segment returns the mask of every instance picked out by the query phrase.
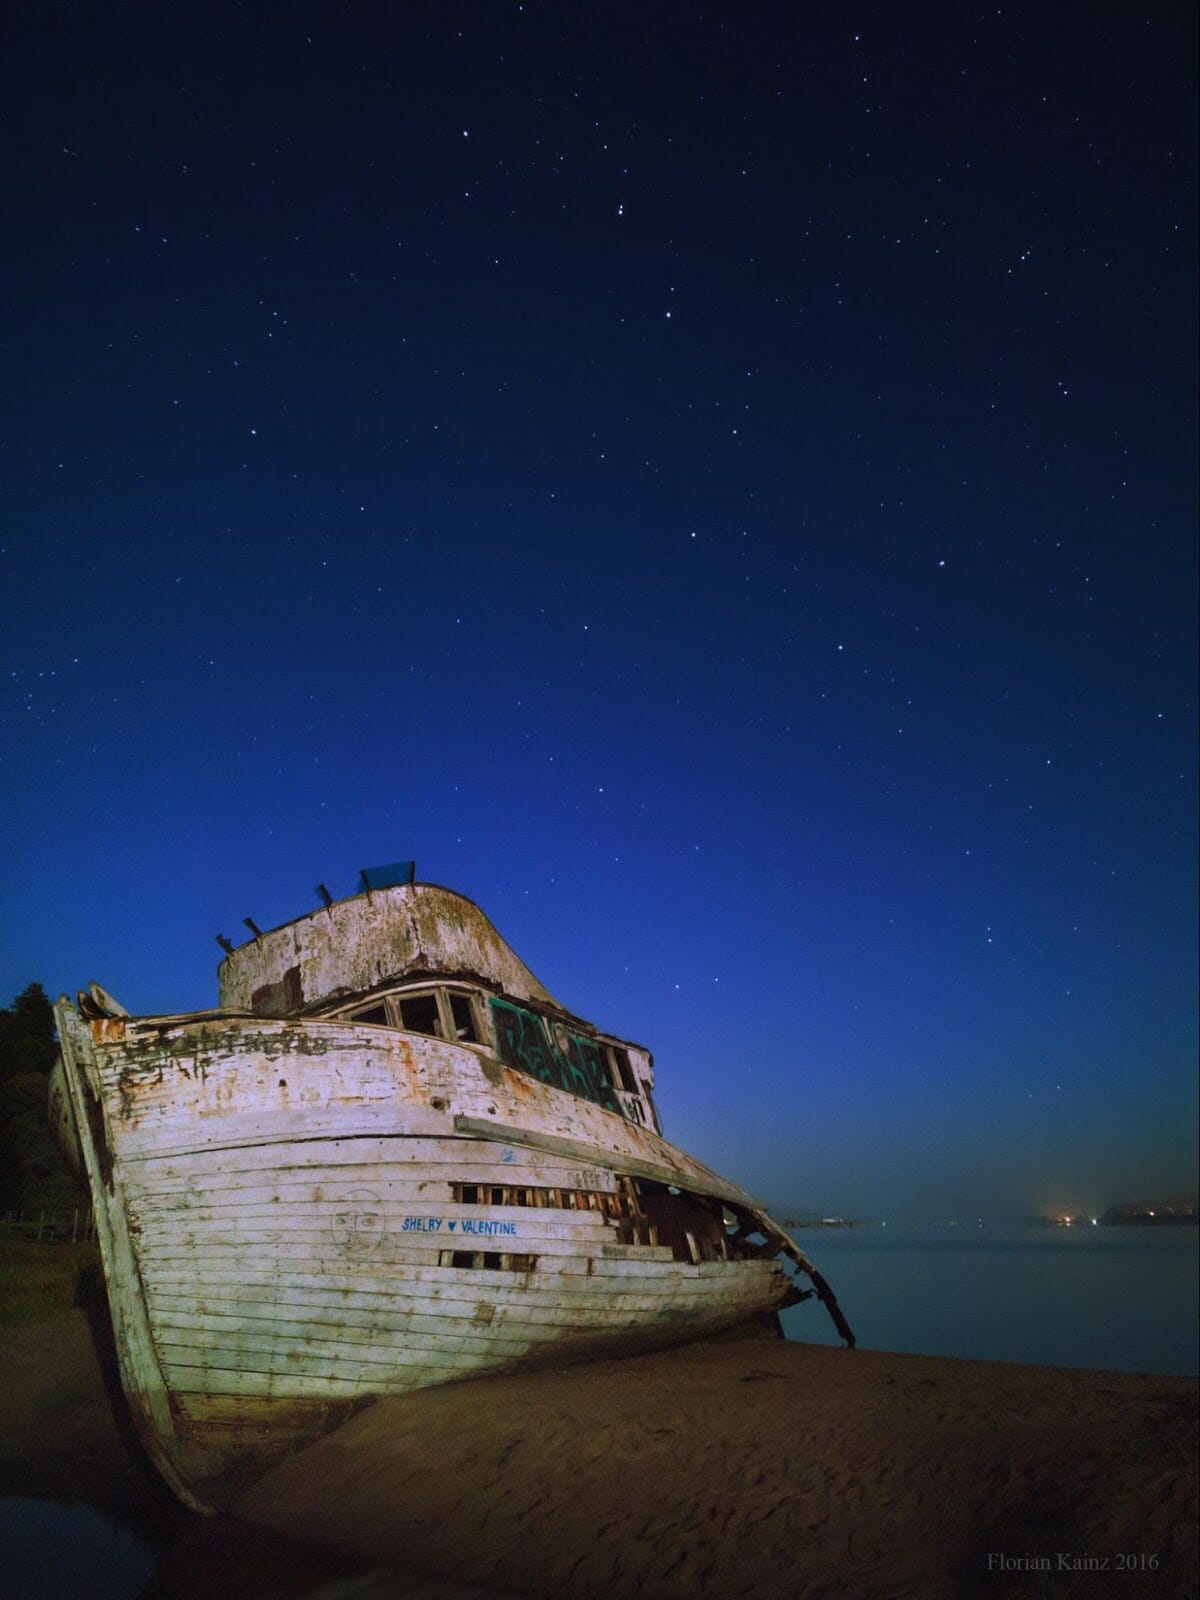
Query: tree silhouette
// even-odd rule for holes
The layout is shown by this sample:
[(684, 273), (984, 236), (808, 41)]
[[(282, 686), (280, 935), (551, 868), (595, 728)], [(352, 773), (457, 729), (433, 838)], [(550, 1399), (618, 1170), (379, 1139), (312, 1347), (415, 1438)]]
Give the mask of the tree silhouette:
[(48, 1077), (58, 1053), (52, 1008), (43, 986), (33, 981), (5, 1008), (0, 1008), (0, 1208), (23, 1208), (27, 1210), (68, 1206), (78, 1202), (79, 1187), (67, 1171), (49, 1135), (47, 1120)]
[(40, 983), (32, 982), (16, 997), (8, 1008), (0, 1009), (0, 1077), (6, 1078), (29, 1072), (49, 1073), (56, 1057), (57, 1047), (51, 1003)]

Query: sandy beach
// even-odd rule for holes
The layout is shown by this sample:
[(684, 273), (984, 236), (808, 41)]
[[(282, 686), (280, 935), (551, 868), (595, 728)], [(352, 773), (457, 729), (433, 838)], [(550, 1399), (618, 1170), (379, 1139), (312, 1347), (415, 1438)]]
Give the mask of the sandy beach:
[(445, 1387), (372, 1407), (336, 1434), (286, 1463), (244, 1498), (242, 1515), (383, 1562), (399, 1559), (467, 1580), (578, 1600), (830, 1597), (1192, 1594), (1196, 1585), (1196, 1383), (1188, 1381), (753, 1342), (706, 1345), (621, 1362)]
[[(353, 1593), (459, 1595), (461, 1586), (575, 1600), (860, 1597), (1190, 1595), (1197, 1593), (1196, 1381), (970, 1362), (769, 1342), (722, 1343), (552, 1373), (482, 1380), (379, 1403), (278, 1469), (243, 1498), (238, 1521), (199, 1525), (172, 1502), (137, 1458), (86, 1316), (78, 1308), (3, 1336), (6, 1382), (0, 1392), (0, 1494), (84, 1501), (109, 1511), (165, 1554), (152, 1596), (333, 1594), (347, 1572), (394, 1571)], [(434, 1589), (401, 1574), (416, 1572), (443, 1578)]]

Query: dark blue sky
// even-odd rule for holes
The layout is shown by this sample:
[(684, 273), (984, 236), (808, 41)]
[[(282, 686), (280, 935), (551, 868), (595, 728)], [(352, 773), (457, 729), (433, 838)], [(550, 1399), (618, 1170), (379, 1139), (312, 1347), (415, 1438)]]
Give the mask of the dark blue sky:
[(0, 453), (5, 897), (0, 998), (35, 978), (57, 993), (97, 977), (136, 1011), (213, 1004), (216, 934), (307, 910), (318, 880), (347, 891), (361, 865), (413, 855), (420, 875), (470, 894), (565, 1004), (655, 1050), (667, 1133), (778, 1204), (908, 1216), (1083, 1206), (1194, 1189), (1196, 1009), (1196, 83), (1192, 6), (544, 6), (46, 5), (22, 8), (6, 47), (10, 237), (2, 272), (7, 393)]

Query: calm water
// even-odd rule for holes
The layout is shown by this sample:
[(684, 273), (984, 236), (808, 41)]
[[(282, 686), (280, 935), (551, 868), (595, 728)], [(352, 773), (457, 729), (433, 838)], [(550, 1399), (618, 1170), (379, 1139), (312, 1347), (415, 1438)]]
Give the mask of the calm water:
[[(846, 1230), (808, 1229), (796, 1233), (798, 1243), (831, 1284), (863, 1348), (1027, 1363), (1194, 1376), (1198, 1367), (1198, 1231), (1195, 1227), (1062, 1229), (1035, 1227), (1006, 1231), (960, 1227), (914, 1232), (874, 1226)], [(784, 1327), (790, 1338), (825, 1344), (840, 1343), (825, 1311), (814, 1301), (784, 1312)]]
[(141, 1541), (100, 1511), (83, 1503), (65, 1504), (25, 1497), (0, 1498), (0, 1595), (18, 1600), (62, 1600), (69, 1596), (86, 1596), (88, 1600), (124, 1600), (139, 1593), (154, 1570), (155, 1558)]

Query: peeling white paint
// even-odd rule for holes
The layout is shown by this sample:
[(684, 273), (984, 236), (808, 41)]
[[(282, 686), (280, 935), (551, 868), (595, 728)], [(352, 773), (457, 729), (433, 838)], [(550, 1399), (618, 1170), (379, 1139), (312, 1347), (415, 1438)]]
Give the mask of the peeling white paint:
[(227, 1009), (253, 1010), (253, 997), (267, 987), (283, 985), (290, 969), (298, 969), (301, 1005), (309, 1006), (340, 995), (370, 990), (388, 979), (413, 972), (468, 973), (517, 998), (557, 1007), (558, 1003), (511, 950), (481, 910), (463, 896), (432, 884), (394, 886), (333, 903), (248, 942), (225, 958), (218, 970), (220, 1006)]

